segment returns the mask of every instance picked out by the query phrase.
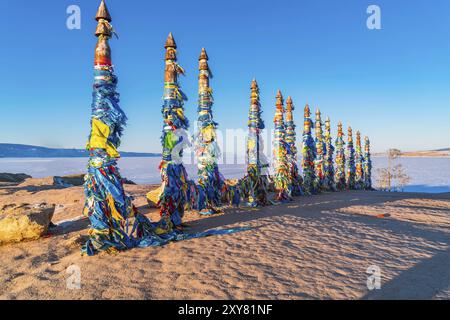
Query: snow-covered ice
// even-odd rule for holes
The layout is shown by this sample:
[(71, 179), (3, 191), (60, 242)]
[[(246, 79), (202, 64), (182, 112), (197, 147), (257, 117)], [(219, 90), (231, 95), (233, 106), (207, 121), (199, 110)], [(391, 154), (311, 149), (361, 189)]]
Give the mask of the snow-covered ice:
[[(433, 193), (446, 192), (450, 192), (450, 157), (431, 157), (427, 158), (417, 157), (400, 158), (397, 162), (402, 164), (411, 178), (410, 183), (405, 187), (405, 191), (412, 192), (428, 192)], [(17, 173), (25, 173), (37, 178), (56, 175), (65, 175), (82, 173), (86, 171), (87, 159), (83, 158), (0, 158), (0, 172)], [(137, 183), (160, 183), (160, 177), (158, 169), (160, 158), (123, 158), (119, 160), (119, 166), (123, 176)], [(220, 164), (219, 166), (222, 173), (226, 178), (238, 178), (243, 176), (245, 169), (245, 164), (239, 164)], [(388, 166), (386, 157), (373, 157), (373, 162), (374, 168), (373, 173), (374, 177), (373, 181), (376, 182), (377, 168)], [(187, 164), (186, 168), (190, 177), (195, 179), (196, 175), (196, 168), (195, 164)]]

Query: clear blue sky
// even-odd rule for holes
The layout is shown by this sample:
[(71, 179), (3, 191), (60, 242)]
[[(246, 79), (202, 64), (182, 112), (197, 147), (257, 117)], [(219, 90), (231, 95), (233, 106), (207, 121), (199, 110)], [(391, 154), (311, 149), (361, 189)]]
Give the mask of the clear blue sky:
[[(297, 108), (295, 115), (300, 131), (303, 105), (308, 102), (313, 108), (318, 107), (332, 119), (334, 127), (339, 119), (369, 135), (376, 151), (392, 147), (408, 150), (450, 147), (450, 1), (446, 0), (363, 0), (189, 1), (107, 0), (108, 5), (120, 39), (111, 41), (121, 96), (121, 104), (130, 119), (121, 149), (129, 151), (160, 151), (159, 140), (162, 122), (160, 111), (163, 86), (163, 45), (168, 33), (172, 30), (179, 47), (179, 62), (187, 71), (187, 76), (181, 79), (183, 89), (190, 99), (186, 105), (187, 114), (193, 123), (196, 114), (198, 57), (202, 45), (207, 49), (214, 78), (211, 84), (215, 95), (215, 117), (222, 128), (246, 127), (249, 102), (249, 85), (253, 76), (260, 83), (265, 122), (271, 127), (276, 91), (279, 87), (285, 95), (292, 95)], [(1, 111), (0, 142), (32, 144), (56, 147), (84, 147), (88, 133), (93, 76), (92, 72), (95, 22), (94, 18), (99, 0), (0, 0), (0, 33), (3, 45), (0, 51), (0, 95)], [(81, 30), (67, 30), (66, 25), (66, 9), (71, 4), (80, 5), (82, 12)], [(368, 30), (366, 26), (367, 8), (371, 4), (380, 5), (382, 12), (382, 30)]]

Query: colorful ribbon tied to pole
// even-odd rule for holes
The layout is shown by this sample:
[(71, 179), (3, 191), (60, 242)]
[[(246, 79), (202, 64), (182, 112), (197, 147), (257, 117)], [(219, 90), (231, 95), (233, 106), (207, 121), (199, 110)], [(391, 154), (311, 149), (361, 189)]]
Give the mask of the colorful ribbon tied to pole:
[[(122, 179), (117, 164), (120, 155), (117, 150), (120, 144), (127, 117), (119, 105), (119, 95), (116, 90), (118, 80), (113, 70), (109, 40), (114, 32), (110, 23), (112, 20), (104, 0), (102, 0), (96, 16), (97, 24), (96, 34), (98, 41), (95, 49), (94, 76), (94, 85), (91, 122), (91, 130), (87, 147), (90, 155), (84, 187), (85, 197), (84, 213), (90, 220), (89, 238), (82, 249), (83, 253), (91, 256), (101, 252), (113, 253), (132, 248), (164, 245), (171, 241), (177, 241), (213, 235), (221, 235), (248, 230), (247, 228), (219, 229), (190, 234), (184, 233), (176, 227), (180, 225), (186, 199), (191, 197), (192, 182), (187, 180), (187, 176), (181, 161), (182, 149), (175, 150), (188, 138), (176, 129), (187, 129), (188, 123), (183, 114), (183, 105), (184, 97), (177, 85), (177, 75), (183, 71), (176, 63), (175, 43), (170, 35), (167, 43), (165, 101), (163, 112), (165, 123), (163, 137), (163, 160), (161, 164), (163, 183), (159, 204), (163, 218), (155, 224), (138, 212), (132, 202), (132, 198), (125, 193)], [(134, 224), (130, 226), (130, 218), (134, 218)]]
[(364, 156), (362, 152), (361, 137), (360, 131), (357, 131), (356, 136), (355, 157), (355, 189), (359, 190), (363, 190), (365, 188), (364, 185), (364, 177), (363, 164)]
[(335, 149), (332, 142), (331, 129), (331, 125), (330, 120), (328, 117), (325, 123), (325, 147), (326, 151), (325, 162), (324, 189), (330, 191), (336, 191), (336, 186), (334, 180), (335, 173), (333, 157)]
[(323, 124), (321, 120), (321, 112), (317, 108), (316, 113), (315, 133), (316, 157), (314, 163), (315, 163), (316, 183), (318, 187), (319, 191), (326, 190), (325, 181), (325, 168), (326, 146), (324, 141), (323, 132)]
[(316, 176), (315, 172), (315, 168), (316, 148), (314, 140), (311, 134), (311, 130), (314, 126), (310, 116), (310, 109), (309, 105), (306, 105), (304, 111), (304, 123), (303, 136), (302, 159), (303, 183), (303, 190), (306, 195), (318, 194), (318, 188)]
[(208, 63), (209, 59), (205, 49), (203, 47), (199, 59), (199, 89), (198, 112), (198, 132), (195, 138), (195, 150), (198, 163), (198, 186), (205, 198), (199, 209), (201, 214), (206, 215), (214, 214), (219, 212), (216, 208), (221, 206), (222, 192), (227, 190), (224, 179), (219, 170), (217, 160), (220, 156), (220, 150), (217, 143), (217, 139), (216, 130), (217, 124), (213, 119), (212, 107), (213, 105), (213, 95), (209, 83), (212, 76)]
[(371, 174), (372, 176), (372, 165), (370, 149), (370, 141), (368, 137), (366, 135), (365, 140), (364, 161), (363, 165), (364, 171), (364, 186), (366, 190), (373, 190), (372, 183)]
[(337, 136), (335, 144), (336, 146), (336, 157), (335, 159), (336, 165), (335, 182), (337, 190), (342, 191), (346, 189), (346, 172), (345, 167), (346, 163), (345, 148), (345, 143), (344, 138), (343, 127), (341, 122), (339, 122)]
[(254, 78), (251, 84), (251, 100), (248, 121), (248, 133), (246, 145), (247, 167), (246, 174), (240, 183), (242, 194), (242, 196), (248, 198), (248, 205), (252, 207), (269, 205), (268, 196), (268, 189), (269, 185), (268, 174), (268, 162), (264, 155), (263, 148), (264, 144), (260, 133), (265, 129), (265, 125), (261, 117), (262, 113), (260, 102), (260, 97), (259, 88), (256, 80)]
[(285, 139), (287, 146), (287, 160), (289, 168), (289, 172), (290, 186), (289, 194), (292, 196), (298, 196), (303, 195), (302, 187), (303, 183), (303, 179), (299, 173), (298, 164), (297, 166), (298, 157), (298, 153), (296, 145), (296, 126), (294, 122), (293, 113), (294, 109), (295, 109), (292, 98), (289, 96), (286, 101), (286, 130)]
[(346, 179), (347, 189), (350, 190), (354, 190), (355, 188), (355, 174), (356, 170), (355, 163), (355, 152), (353, 144), (352, 128), (350, 126), (348, 129), (348, 141), (347, 146), (346, 165), (347, 171), (346, 175)]
[(162, 181), (160, 197), (157, 205), (160, 209), (161, 219), (159, 228), (169, 233), (174, 226), (177, 230), (182, 230), (182, 220), (186, 206), (190, 205), (190, 193), (195, 191), (193, 191), (188, 180), (188, 176), (182, 161), (184, 147), (189, 144), (189, 139), (186, 131), (189, 127), (188, 119), (185, 117), (183, 105), (187, 98), (181, 90), (178, 83), (178, 75), (184, 75), (184, 70), (177, 62), (177, 46), (173, 37), (172, 33), (170, 33), (165, 44), (166, 54), (165, 52), (164, 102), (162, 109), (162, 114), (164, 122), (161, 140), (162, 144), (163, 156), (160, 166), (161, 177)]
[(117, 166), (117, 160), (120, 156), (117, 149), (120, 145), (121, 138), (127, 119), (125, 114), (119, 105), (119, 95), (116, 90), (118, 80), (114, 73), (111, 58), (111, 50), (108, 42), (114, 32), (110, 23), (111, 17), (104, 1), (102, 1), (96, 16), (98, 25), (95, 33), (98, 39), (95, 51), (93, 97), (91, 121), (91, 131), (87, 145), (90, 157), (84, 186), (85, 200), (84, 214), (89, 217), (90, 223), (89, 238), (81, 251), (86, 254), (93, 255), (102, 251), (112, 253), (133, 247), (133, 240), (127, 234), (128, 218), (134, 216), (135, 210), (130, 197), (126, 195), (123, 186), (123, 182)]
[(278, 90), (276, 98), (276, 110), (274, 120), (275, 130), (274, 130), (273, 153), (273, 162), (274, 170), (273, 179), (276, 193), (275, 202), (285, 202), (291, 200), (290, 189), (291, 191), (291, 182), (289, 172), (289, 167), (287, 155), (288, 153), (288, 145), (285, 140), (286, 133), (284, 119), (284, 102), (280, 90)]

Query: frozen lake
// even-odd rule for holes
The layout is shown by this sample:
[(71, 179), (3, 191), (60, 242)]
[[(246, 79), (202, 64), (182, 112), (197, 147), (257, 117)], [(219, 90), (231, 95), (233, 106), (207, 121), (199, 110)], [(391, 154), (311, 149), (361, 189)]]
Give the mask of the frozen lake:
[[(427, 192), (431, 193), (450, 192), (450, 157), (431, 157), (429, 158), (401, 158), (398, 162), (402, 164), (411, 178), (409, 185), (405, 187), (405, 191), (416, 192)], [(17, 173), (25, 173), (37, 178), (59, 175), (75, 174), (85, 172), (87, 162), (87, 158), (0, 158), (0, 172)], [(161, 158), (123, 158), (119, 160), (119, 166), (123, 176), (137, 183), (159, 183), (160, 179), (158, 167)], [(245, 169), (245, 164), (228, 164), (219, 166), (223, 175), (227, 178), (238, 178), (243, 176)], [(383, 157), (373, 157), (374, 171), (374, 185), (376, 185), (376, 169), (387, 165), (387, 159)], [(185, 166), (191, 178), (195, 178), (196, 174), (196, 166), (192, 164)]]
[[(0, 158), (0, 172), (17, 173), (25, 173), (37, 178), (41, 178), (49, 176), (58, 176), (83, 173), (86, 171), (87, 162), (87, 158)], [(161, 160), (160, 158), (143, 158), (138, 157), (134, 158), (121, 158), (118, 162), (122, 176), (137, 183), (151, 184), (160, 182), (160, 176), (158, 167)], [(245, 164), (239, 165), (220, 165), (221, 171), (226, 178), (237, 178), (243, 175), (245, 168)], [(195, 177), (197, 169), (195, 164), (186, 164), (185, 167), (190, 177)]]

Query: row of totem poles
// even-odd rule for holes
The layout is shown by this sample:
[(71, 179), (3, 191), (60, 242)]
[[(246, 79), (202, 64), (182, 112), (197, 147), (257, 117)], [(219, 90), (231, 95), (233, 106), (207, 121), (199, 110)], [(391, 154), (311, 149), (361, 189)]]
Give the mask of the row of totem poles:
[[(101, 251), (113, 252), (135, 247), (153, 246), (187, 238), (183, 233), (183, 217), (185, 210), (192, 209), (202, 214), (215, 214), (224, 203), (238, 205), (244, 200), (251, 207), (287, 202), (296, 196), (317, 194), (324, 191), (357, 190), (371, 190), (371, 171), (370, 142), (366, 136), (363, 152), (360, 133), (356, 132), (356, 144), (354, 148), (352, 130), (348, 129), (346, 151), (342, 123), (338, 124), (338, 135), (334, 145), (332, 141), (330, 119), (322, 122), (320, 110), (316, 112), (315, 123), (311, 118), (309, 105), (305, 106), (302, 148), (301, 174), (297, 164), (298, 158), (295, 124), (293, 116), (294, 106), (292, 98), (288, 97), (285, 104), (281, 91), (277, 92), (274, 124), (273, 173), (268, 175), (268, 165), (263, 158), (261, 133), (265, 126), (261, 116), (260, 92), (256, 79), (251, 82), (251, 99), (248, 123), (247, 152), (247, 168), (245, 176), (237, 181), (225, 179), (219, 170), (218, 163), (220, 152), (217, 142), (216, 129), (218, 124), (213, 119), (213, 92), (210, 86), (211, 73), (205, 48), (200, 52), (199, 63), (198, 130), (195, 136), (195, 152), (198, 163), (198, 181), (190, 180), (182, 162), (183, 146), (187, 139), (186, 132), (189, 127), (189, 122), (184, 113), (184, 104), (186, 97), (179, 87), (179, 76), (185, 73), (177, 61), (177, 46), (171, 33), (165, 44), (165, 58), (164, 89), (162, 113), (164, 122), (161, 139), (163, 153), (160, 168), (162, 183), (158, 193), (157, 205), (160, 209), (161, 219), (154, 223), (138, 212), (129, 196), (125, 192), (117, 164), (119, 146), (127, 118), (119, 104), (119, 95), (116, 90), (117, 78), (114, 73), (109, 42), (114, 32), (111, 23), (111, 17), (104, 0), (102, 0), (96, 16), (98, 24), (95, 33), (98, 39), (95, 50), (93, 99), (91, 122), (91, 131), (87, 145), (90, 155), (85, 183), (85, 213), (91, 221), (90, 236), (82, 251), (92, 256)], [(269, 199), (269, 191), (275, 191), (275, 199)], [(134, 218), (133, 226), (129, 226), (129, 218)], [(315, 128), (315, 140), (311, 134)]]

